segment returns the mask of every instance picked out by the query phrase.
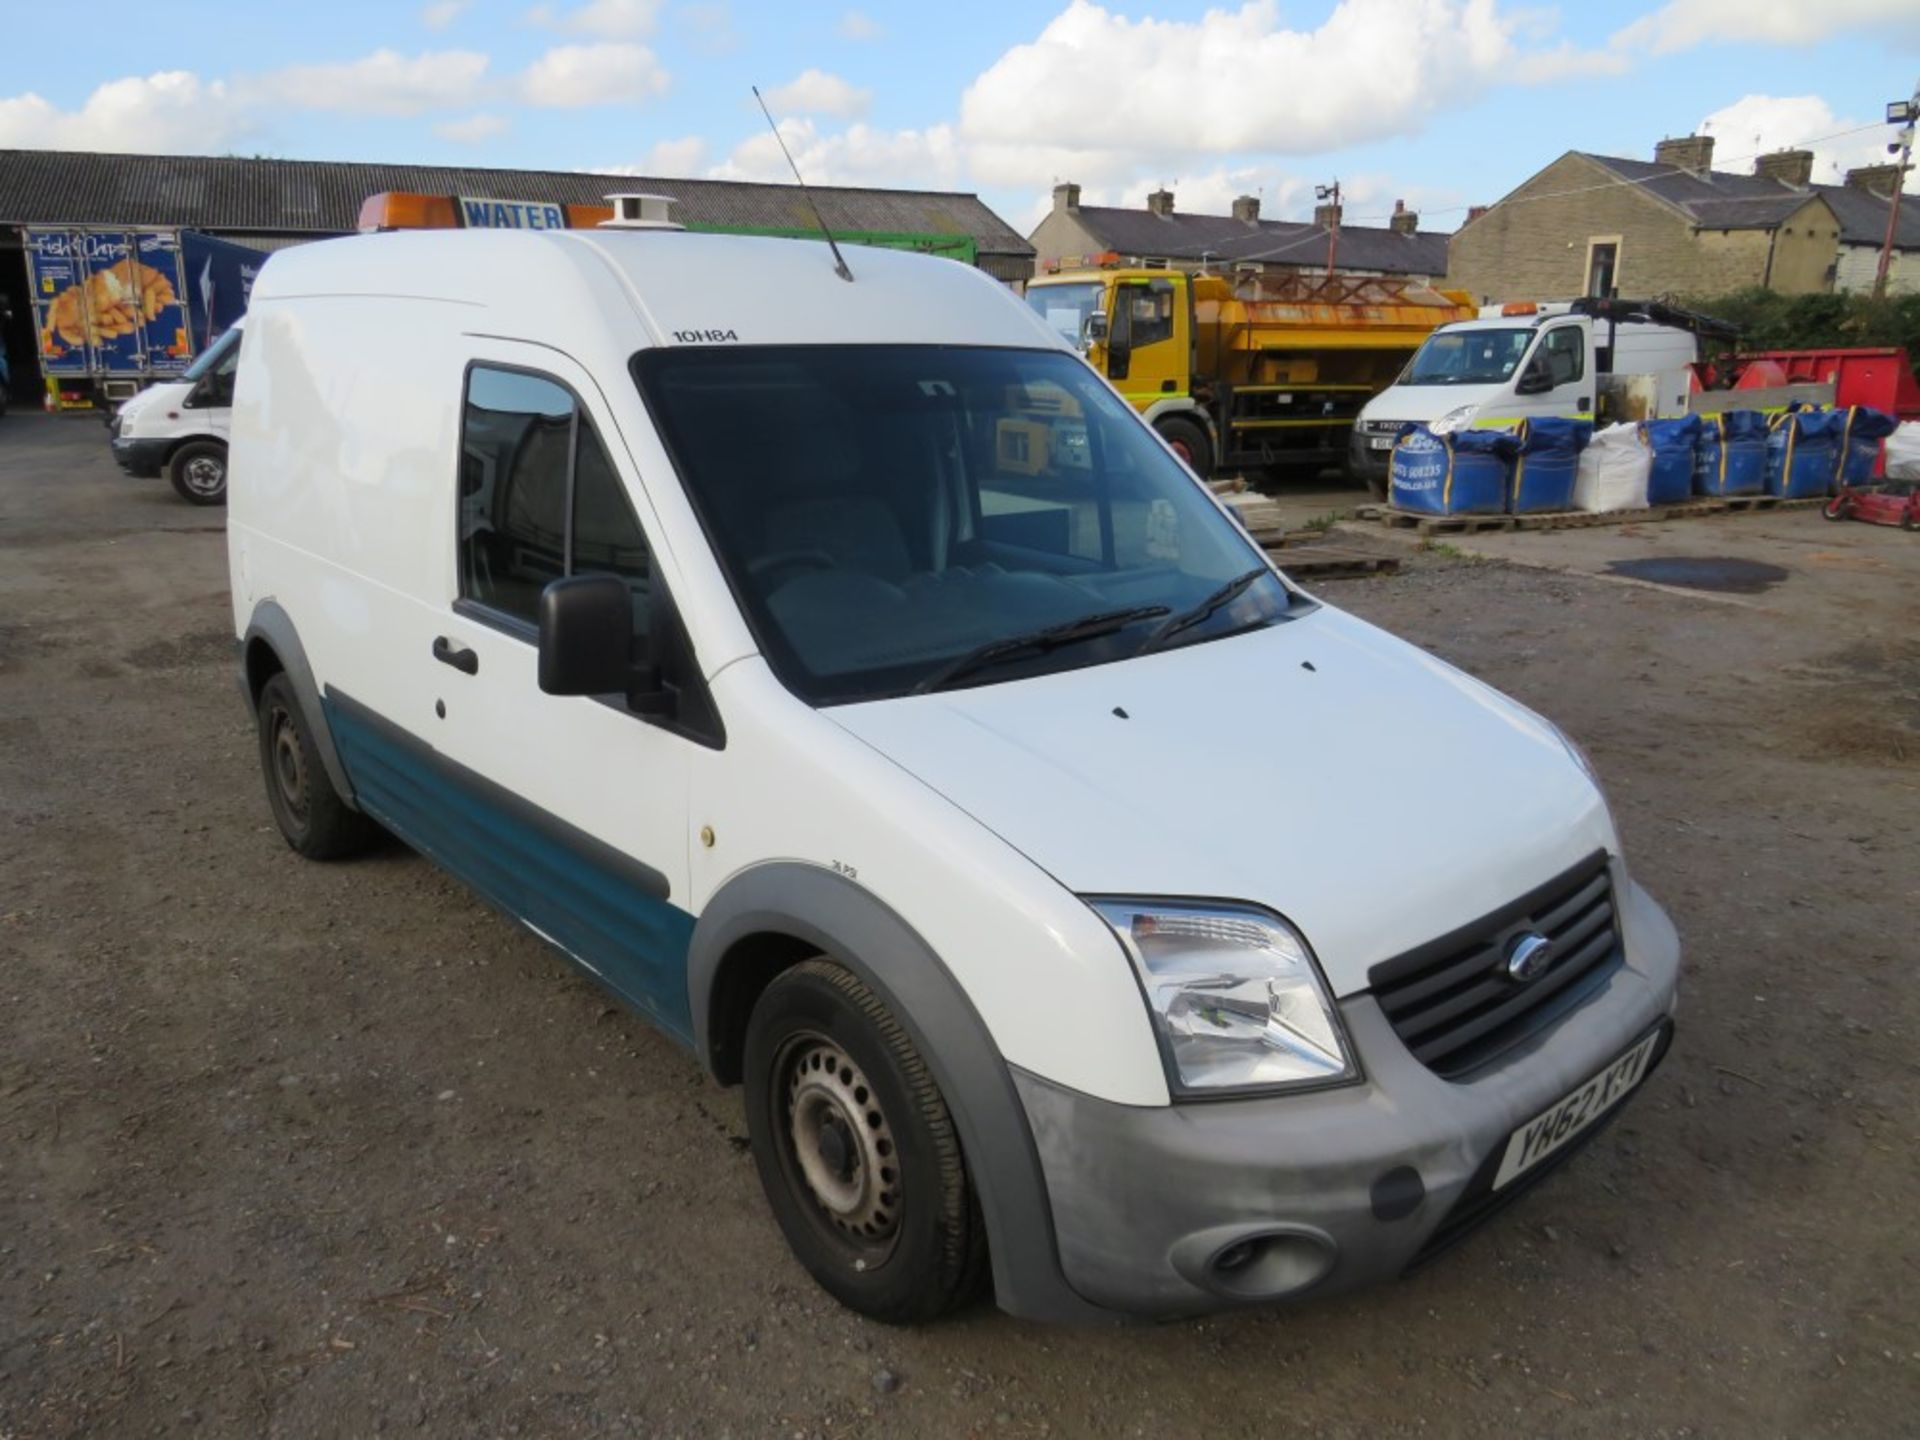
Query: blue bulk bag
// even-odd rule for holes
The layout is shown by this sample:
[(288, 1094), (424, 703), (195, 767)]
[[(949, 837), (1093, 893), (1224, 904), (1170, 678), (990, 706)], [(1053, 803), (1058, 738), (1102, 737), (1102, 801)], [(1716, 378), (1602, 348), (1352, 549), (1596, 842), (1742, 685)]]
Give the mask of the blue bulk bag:
[(1395, 508), (1436, 515), (1505, 513), (1509, 464), (1520, 446), (1514, 435), (1502, 430), (1467, 430), (1437, 435), (1422, 424), (1403, 430), (1392, 451), (1390, 501)]
[(1827, 495), (1835, 473), (1837, 440), (1845, 424), (1845, 413), (1827, 409), (1791, 409), (1772, 418), (1767, 441), (1766, 493), (1786, 498), (1804, 498)]
[(1690, 414), (1679, 418), (1650, 420), (1642, 423), (1642, 436), (1651, 453), (1648, 487), (1648, 505), (1683, 503), (1692, 493), (1697, 442), (1702, 428), (1700, 416)]
[(1580, 453), (1592, 438), (1592, 423), (1568, 418), (1542, 416), (1522, 419), (1517, 436), (1521, 449), (1513, 468), (1508, 508), (1514, 514), (1547, 511), (1562, 511), (1571, 509)]
[(1845, 426), (1839, 438), (1836, 462), (1836, 480), (1841, 484), (1862, 485), (1872, 482), (1885, 438), (1893, 433), (1899, 423), (1893, 415), (1873, 407), (1855, 405), (1847, 409)]
[(1766, 477), (1766, 418), (1760, 411), (1734, 410), (1704, 417), (1696, 448), (1694, 487), (1695, 494), (1714, 496), (1758, 494), (1764, 489)]

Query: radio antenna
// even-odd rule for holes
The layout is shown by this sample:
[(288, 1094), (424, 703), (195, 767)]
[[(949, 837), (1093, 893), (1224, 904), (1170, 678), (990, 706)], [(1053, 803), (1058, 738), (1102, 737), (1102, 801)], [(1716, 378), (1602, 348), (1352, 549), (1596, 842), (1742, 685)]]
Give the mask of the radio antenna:
[(777, 143), (794, 174), (797, 183), (809, 205), (834, 257), (836, 274), (844, 281), (851, 283), (854, 278), (802, 175), (773, 119), (757, 86), (751, 86), (752, 92), (771, 128)]

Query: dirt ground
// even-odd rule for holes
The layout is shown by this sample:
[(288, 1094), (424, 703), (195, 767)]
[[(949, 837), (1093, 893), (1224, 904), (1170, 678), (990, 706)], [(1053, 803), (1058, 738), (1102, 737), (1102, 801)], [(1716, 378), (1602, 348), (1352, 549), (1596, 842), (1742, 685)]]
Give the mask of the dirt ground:
[[(0, 424), (0, 1437), (437, 1435), (1912, 1436), (1920, 1410), (1920, 1112), (1914, 926), (1920, 857), (1920, 538), (1802, 513), (1492, 540), (1412, 557), (1399, 577), (1325, 585), (1322, 594), (1462, 664), (1565, 724), (1605, 772), (1636, 873), (1671, 908), (1688, 947), (1677, 1048), (1618, 1125), (1489, 1229), (1410, 1281), (1336, 1302), (1159, 1327), (1071, 1332), (1016, 1323), (986, 1305), (934, 1329), (891, 1331), (837, 1309), (788, 1258), (756, 1186), (736, 1095), (451, 880), (400, 848), (335, 868), (298, 861), (273, 833), (231, 665), (221, 517), (112, 470), (97, 423), (17, 414)], [(1744, 557), (1783, 572), (1754, 593), (1714, 594), (1607, 578), (1618, 559)], [(1261, 744), (1258, 716), (1245, 716), (1205, 743)]]

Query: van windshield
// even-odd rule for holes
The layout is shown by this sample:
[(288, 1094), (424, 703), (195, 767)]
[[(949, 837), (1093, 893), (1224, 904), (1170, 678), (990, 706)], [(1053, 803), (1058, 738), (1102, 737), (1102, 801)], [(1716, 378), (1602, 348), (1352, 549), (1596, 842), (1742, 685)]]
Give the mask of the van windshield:
[(800, 346), (654, 349), (633, 361), (642, 393), (763, 652), (789, 690), (818, 705), (999, 681), (1127, 658), (1149, 646), (1197, 644), (1277, 621), (1307, 604), (1269, 572), (1235, 589), (1231, 583), (1264, 565), (1263, 555), (1110, 389), (1083, 362), (1063, 352), (919, 346)]
[(1538, 332), (1533, 327), (1436, 331), (1419, 349), (1398, 384), (1407, 386), (1485, 384), (1503, 383), (1513, 375)]
[(242, 332), (239, 328), (230, 328), (198, 356), (181, 375), (182, 381), (195, 382), (210, 371), (226, 362), (228, 370), (232, 368), (231, 362), (235, 359)]

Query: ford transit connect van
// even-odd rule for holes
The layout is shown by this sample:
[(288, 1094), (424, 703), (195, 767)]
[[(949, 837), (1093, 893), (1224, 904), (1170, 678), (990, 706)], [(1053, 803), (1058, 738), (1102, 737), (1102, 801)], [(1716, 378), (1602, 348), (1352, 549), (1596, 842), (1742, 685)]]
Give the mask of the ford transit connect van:
[(718, 1083), (739, 1084), (768, 1205), (802, 1264), (845, 1305), (892, 1322), (933, 1318), (987, 1284), (1009, 1312), (1058, 1320), (1175, 1315), (1325, 1294), (1398, 1275), (1441, 1251), (1591, 1138), (1658, 1062), (1669, 1041), (1679, 944), (1664, 913), (1628, 873), (1608, 808), (1580, 751), (1546, 719), (1291, 584), (1110, 386), (996, 282), (948, 259), (850, 250), (850, 283), (813, 242), (606, 229), (374, 234), (278, 252), (254, 289), (235, 399), (229, 541), (235, 625), (272, 816), (295, 851), (318, 860), (350, 855), (382, 827), (445, 867), (692, 1050)]

